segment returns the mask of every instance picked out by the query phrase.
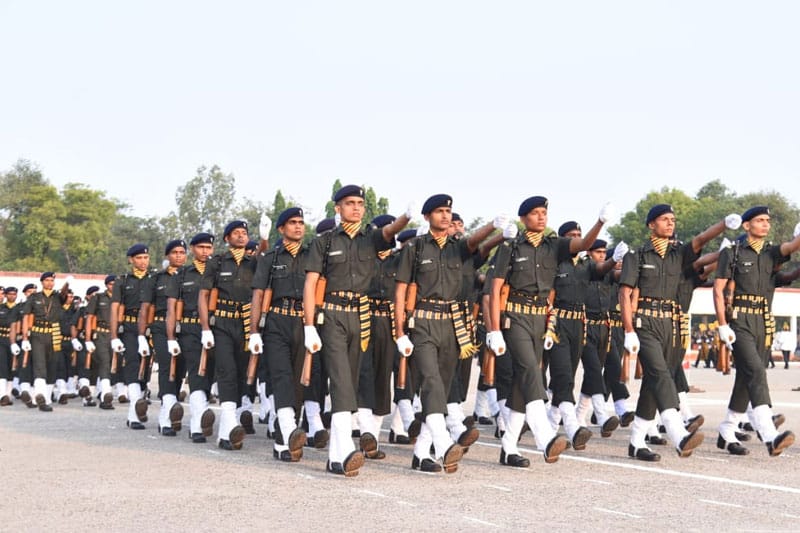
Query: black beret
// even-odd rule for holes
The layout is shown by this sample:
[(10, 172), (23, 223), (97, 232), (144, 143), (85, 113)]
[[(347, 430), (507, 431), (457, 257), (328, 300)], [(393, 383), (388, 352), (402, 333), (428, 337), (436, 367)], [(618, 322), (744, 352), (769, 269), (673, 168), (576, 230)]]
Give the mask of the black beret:
[(274, 246), (272, 247), (276, 249), (279, 248), (282, 244), (283, 246), (283, 239), (282, 237), (278, 237), (276, 240)]
[(116, 278), (116, 276), (112, 274), (113, 275), (108, 275), (104, 280), (104, 284), (106, 284), (106, 285), (110, 283), (115, 282)]
[(55, 278), (55, 273), (53, 272), (43, 272), (40, 277), (40, 281), (42, 281), (46, 279), (47, 278)]
[(401, 243), (403, 243), (416, 236), (417, 231), (414, 227), (409, 229), (406, 229), (402, 231), (396, 236), (396, 240)]
[(333, 229), (335, 226), (335, 218), (326, 218), (319, 222), (315, 230), (317, 234), (320, 234)]
[(90, 296), (90, 295), (95, 293), (99, 291), (99, 287), (95, 285), (93, 285), (88, 288), (86, 292), (86, 297)]
[(363, 188), (355, 185), (345, 185), (333, 194), (333, 202), (338, 202), (344, 198), (349, 197), (359, 197), (363, 199), (365, 197)]
[(206, 232), (202, 232), (195, 235), (191, 240), (189, 245), (205, 244), (205, 243), (213, 245), (214, 240), (214, 236), (211, 234)]
[(569, 232), (575, 230), (581, 230), (580, 225), (575, 221), (569, 221), (564, 223), (559, 227), (558, 231), (558, 235), (561, 237), (565, 236)]
[(5, 292), (6, 294), (11, 293), (16, 293), (18, 292), (16, 287), (10, 286), (5, 288)]
[(646, 225), (652, 222), (659, 217), (665, 214), (670, 213), (674, 214), (674, 211), (671, 205), (667, 204), (657, 204), (650, 209), (647, 216), (646, 221)]
[(452, 207), (452, 197), (446, 194), (437, 194), (428, 198), (423, 205), (421, 212), (424, 215), (430, 214), (434, 210), (441, 207)]
[(245, 247), (246, 250), (256, 250), (258, 247), (258, 242), (257, 242), (253, 240), (249, 240)]
[[(288, 220), (292, 218), (297, 217), (303, 218), (303, 212), (302, 208), (298, 207), (290, 207), (281, 212), (278, 218), (276, 223), (276, 227), (280, 227), (284, 225)], [(267, 238), (267, 236), (262, 236), (262, 238)]]
[(452, 217), (451, 218), (452, 222), (456, 222), (460, 221), (463, 222), (463, 220), (459, 213), (452, 213)]
[(37, 287), (36, 285), (32, 283), (27, 283), (23, 288), (23, 292), (25, 292), (31, 289), (36, 289)]
[(175, 239), (168, 242), (165, 248), (165, 255), (168, 255), (174, 248), (179, 247), (187, 248), (185, 241), (181, 239)]
[(602, 239), (598, 239), (594, 241), (594, 243), (590, 246), (589, 250), (596, 250), (602, 248), (607, 248), (607, 241), (606, 241)]
[(132, 257), (141, 254), (146, 254), (150, 252), (146, 244), (138, 243), (130, 247), (127, 251), (127, 256)]
[(749, 209), (743, 213), (742, 218), (742, 222), (748, 221), (757, 216), (764, 215), (770, 215), (768, 206), (756, 206)]
[(379, 215), (374, 218), (370, 223), (377, 228), (381, 228), (392, 223), (397, 219), (393, 216), (388, 214), (382, 214), (384, 215)]
[(247, 222), (242, 220), (234, 220), (225, 227), (223, 235), (223, 239), (227, 237), (233, 230), (240, 228), (247, 230), (248, 228)]
[(532, 196), (523, 201), (520, 205), (518, 212), (518, 216), (524, 216), (534, 209), (540, 207), (548, 208), (548, 201), (546, 197), (540, 196)]

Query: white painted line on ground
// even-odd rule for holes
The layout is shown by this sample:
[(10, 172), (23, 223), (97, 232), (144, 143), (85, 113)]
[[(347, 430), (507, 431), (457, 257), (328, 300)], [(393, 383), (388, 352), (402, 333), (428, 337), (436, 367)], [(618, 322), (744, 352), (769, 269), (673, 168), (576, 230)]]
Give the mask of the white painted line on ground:
[(381, 493), (368, 490), (364, 489), (362, 489), (358, 491), (358, 492), (382, 498), (387, 498), (387, 496)]
[(639, 519), (643, 518), (641, 516), (625, 512), (617, 511), (609, 509), (597, 507), (592, 508), (597, 511), (612, 514), (623, 516), (631, 518)]
[(796, 515), (794, 515), (787, 513), (783, 513), (782, 517), (783, 516), (790, 518), (800, 518), (800, 516)]
[[(573, 461), (589, 463), (658, 474), (727, 484), (771, 490), (794, 494), (800, 494), (800, 488), (766, 484), (699, 474), (669, 470), (665, 468), (654, 468), (631, 463), (632, 464), (621, 463), (610, 461), (562, 454), (559, 458), (561, 460)], [(502, 445), (478, 441), (474, 445), (484, 446), (494, 448), (498, 448)], [(540, 451), (519, 447), (520, 452), (534, 453), (542, 456)], [(530, 472), (530, 469), (515, 469), (523, 472), (526, 471)]]
[(600, 480), (586, 478), (585, 481), (594, 483), (598, 484), (607, 485), (613, 485), (613, 483), (611, 482)]
[(156, 440), (157, 438), (157, 437), (152, 435), (148, 435), (148, 438), (151, 439)]
[(494, 485), (489, 484), (485, 484), (484, 487), (490, 488), (506, 492), (513, 492), (510, 488)]
[(709, 461), (716, 462), (728, 463), (729, 461), (730, 460), (718, 458), (705, 456), (699, 454), (695, 456), (700, 459)]
[(209, 453), (217, 455), (221, 455), (219, 454), (221, 453), (215, 450), (205, 450)]
[(725, 502), (717, 501), (715, 500), (699, 499), (700, 502), (706, 503), (714, 505), (718, 505), (722, 506), (738, 508), (743, 508), (743, 506), (742, 505)]
[(316, 477), (311, 475), (302, 473), (298, 473), (297, 475), (302, 478), (305, 479), (311, 480), (316, 479)]
[(413, 503), (402, 500), (395, 500), (397, 504), (404, 505), (411, 507), (417, 507), (417, 505)]
[(476, 518), (468, 516), (464, 516), (464, 519), (483, 525), (488, 526), (499, 528), (502, 527), (497, 524), (496, 524)]

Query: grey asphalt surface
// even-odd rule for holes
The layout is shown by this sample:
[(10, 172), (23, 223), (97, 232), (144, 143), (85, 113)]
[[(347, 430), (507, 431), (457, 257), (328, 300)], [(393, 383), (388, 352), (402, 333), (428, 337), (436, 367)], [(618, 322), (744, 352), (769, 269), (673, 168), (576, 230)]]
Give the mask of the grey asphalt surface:
[[(771, 459), (764, 446), (754, 438), (746, 444), (752, 454), (738, 458), (716, 448), (717, 427), (724, 413), (733, 376), (723, 376), (712, 369), (690, 369), (689, 381), (707, 392), (689, 394), (694, 410), (706, 417), (704, 444), (689, 458), (680, 458), (670, 447), (652, 447), (663, 455), (660, 464), (643, 463), (627, 458), (628, 429), (621, 428), (606, 440), (597, 431), (584, 452), (566, 451), (555, 465), (545, 465), (529, 433), (523, 436), (520, 448), (533, 464), (526, 470), (498, 465), (499, 443), (493, 436), (494, 426), (481, 426), (481, 439), (470, 448), (457, 473), (433, 475), (410, 470), (412, 447), (387, 444), (388, 417), (380, 440), (388, 458), (367, 463), (356, 478), (347, 479), (324, 472), (327, 451), (306, 449), (301, 463), (287, 464), (273, 460), (264, 425), (256, 425), (257, 435), (248, 436), (242, 451), (228, 452), (217, 449), (212, 438), (207, 444), (192, 444), (188, 438), (188, 404), (182, 433), (176, 439), (157, 435), (158, 401), (151, 404), (146, 431), (126, 429), (124, 405), (111, 412), (82, 407), (77, 399), (46, 414), (26, 407), (20, 402), (0, 409), (0, 484), (6, 497), (0, 499), (0, 531), (73, 531), (77, 529), (132, 531), (152, 529), (264, 531), (330, 529), (394, 531), (473, 530), (531, 531), (545, 528), (563, 531), (650, 530), (708, 531), (713, 530), (800, 531), (800, 444)], [(767, 371), (775, 410), (787, 416), (786, 429), (800, 430), (800, 393), (790, 390), (800, 384), (800, 362)], [(471, 412), (472, 396), (465, 410)]]

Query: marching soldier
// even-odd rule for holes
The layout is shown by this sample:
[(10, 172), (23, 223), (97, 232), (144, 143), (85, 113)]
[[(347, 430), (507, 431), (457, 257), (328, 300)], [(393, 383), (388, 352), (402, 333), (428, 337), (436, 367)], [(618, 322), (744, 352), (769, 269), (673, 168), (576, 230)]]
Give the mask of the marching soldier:
[(198, 300), (202, 279), (209, 258), (213, 253), (214, 236), (204, 232), (195, 235), (190, 241), (192, 256), (192, 262), (181, 267), (176, 275), (169, 277), (165, 294), (167, 298), (166, 331), (168, 350), (171, 354), (176, 351), (174, 343), (178, 342), (178, 349), (185, 362), (187, 379), (189, 385), (190, 427), (189, 436), (193, 443), (205, 443), (207, 437), (212, 435), (215, 418), (214, 412), (207, 407), (211, 386), (214, 380), (214, 359), (201, 344), (201, 328), (199, 316)]
[[(347, 185), (338, 190), (333, 197), (336, 212), (341, 216), (341, 224), (332, 230), (321, 235), (312, 242), (306, 267), (303, 304), (304, 310), (304, 344), (311, 353), (321, 350), (322, 362), (329, 376), (332, 407), (329, 459), (326, 468), (329, 472), (347, 476), (356, 476), (364, 461), (364, 454), (375, 458), (378, 454), (377, 429), (371, 424), (361, 424), (360, 451), (356, 451), (351, 436), (351, 413), (358, 409), (357, 392), (361, 357), (369, 342), (370, 333), (368, 289), (374, 270), (374, 261), (378, 252), (391, 249), (395, 236), (410, 220), (412, 213), (410, 209), (392, 223), (377, 230), (368, 225), (362, 228), (362, 220), (365, 210), (363, 188), (353, 185)], [(321, 313), (317, 313), (317, 285), (321, 278), (325, 280), (319, 288), (322, 296)], [(315, 324), (320, 326), (318, 334)]]
[[(740, 223), (741, 217), (733, 214), (696, 236), (689, 243), (681, 244), (671, 240), (675, 230), (675, 213), (669, 204), (657, 204), (649, 212), (645, 221), (651, 232), (650, 240), (636, 251), (632, 251), (625, 255), (620, 282), (620, 307), (625, 334), (624, 347), (632, 354), (639, 354), (644, 374), (635, 416), (632, 426), (628, 455), (642, 461), (659, 461), (661, 457), (646, 446), (645, 436), (658, 410), (668, 435), (679, 456), (687, 457), (702, 443), (703, 435), (699, 430), (688, 432), (678, 411), (678, 396), (670, 365), (672, 347), (679, 342), (679, 310), (677, 301), (678, 284), (685, 269), (695, 261), (704, 244), (721, 233), (726, 228), (735, 229)], [(639, 296), (634, 297), (636, 288)]]
[[(168, 340), (166, 319), (167, 313), (167, 287), (178, 271), (186, 262), (186, 243), (181, 239), (175, 239), (168, 242), (165, 248), (165, 256), (168, 262), (166, 268), (148, 277), (141, 291), (141, 299), (137, 325), (139, 353), (140, 357), (157, 357), (158, 367), (159, 396), (161, 400), (161, 408), (159, 414), (159, 433), (164, 436), (175, 437), (182, 427), (183, 407), (178, 401), (178, 395), (185, 373), (185, 358), (180, 356), (181, 351), (178, 343), (174, 338), (174, 332), (170, 332), (172, 339)], [(149, 326), (154, 354), (150, 352), (150, 347), (145, 333)]]
[(62, 314), (59, 324), (62, 342), (57, 354), (58, 366), (57, 364), (55, 387), (54, 391), (55, 399), (60, 405), (66, 405), (71, 396), (68, 391), (67, 380), (77, 373), (77, 362), (80, 354), (83, 350), (83, 346), (78, 338), (77, 331), (78, 318), (80, 310), (78, 306), (74, 304), (75, 298), (73, 291), (68, 288), (69, 281), (61, 291), (62, 299)]
[(13, 404), (10, 392), (10, 387), (12, 376), (11, 371), (14, 366), (14, 360), (17, 356), (19, 352), (19, 348), (12, 337), (12, 327), (16, 321), (14, 309), (16, 305), (17, 290), (14, 286), (5, 288), (5, 301), (0, 304), (0, 406), (9, 406)]
[[(420, 386), (424, 422), (414, 448), (411, 468), (429, 472), (455, 472), (464, 451), (477, 438), (476, 431), (463, 430), (455, 443), (444, 419), (448, 409), (447, 400), (459, 360), (463, 356), (471, 357), (475, 351), (459, 297), (463, 281), (462, 270), (465, 263), (494, 229), (503, 229), (508, 223), (508, 217), (500, 215), (467, 238), (458, 240), (448, 236), (452, 214), (452, 198), (444, 193), (427, 198), (421, 211), (429, 225), (429, 233), (419, 236), (402, 250), (396, 279), (395, 312), (396, 343), (401, 354), (406, 357), (413, 355), (416, 379)], [(405, 332), (407, 300), (415, 305), (408, 317), (408, 333)], [(433, 444), (435, 456), (430, 455)]]
[[(99, 382), (98, 391), (100, 399), (99, 408), (106, 410), (113, 410), (113, 398), (111, 382), (111, 365), (112, 361), (111, 344), (111, 307), (112, 297), (116, 276), (110, 275), (104, 279), (105, 291), (95, 293), (91, 295), (87, 292), (88, 303), (86, 309), (86, 317), (84, 325), (84, 333), (87, 356), (90, 360), (90, 366), (95, 369), (95, 373)], [(87, 405), (87, 399), (91, 394), (89, 388), (90, 383), (88, 376), (81, 378), (79, 382), (79, 394), (84, 400), (84, 405)]]
[[(796, 225), (793, 240), (776, 245), (766, 241), (771, 225), (768, 206), (757, 206), (747, 210), (742, 216), (745, 235), (736, 240), (733, 246), (721, 251), (713, 292), (720, 339), (731, 349), (736, 368), (736, 375), (726, 416), (719, 428), (718, 447), (726, 449), (733, 455), (745, 455), (744, 448), (735, 436), (735, 430), (739, 417), (746, 411), (748, 403), (752, 404), (754, 426), (765, 443), (770, 456), (776, 456), (794, 443), (795, 435), (790, 431), (778, 432), (773, 416), (763, 356), (764, 349), (770, 349), (775, 326), (771, 310), (771, 293), (774, 289), (775, 275), (780, 265), (788, 261), (791, 254), (800, 249), (800, 224)], [(725, 293), (726, 289), (732, 298), (730, 308), (726, 305)]]
[(147, 401), (142, 394), (146, 372), (146, 363), (140, 355), (137, 323), (141, 304), (141, 292), (145, 285), (150, 274), (148, 269), (150, 260), (149, 249), (146, 245), (140, 243), (132, 246), (127, 250), (128, 261), (132, 271), (119, 277), (114, 284), (111, 300), (110, 317), (110, 329), (112, 357), (111, 372), (118, 370), (122, 382), (127, 383), (129, 407), (127, 417), (127, 426), (133, 430), (145, 430), (143, 422), (147, 421)]
[[(12, 395), (15, 390), (19, 390), (19, 397), (28, 408), (35, 408), (37, 407), (31, 394), (31, 387), (33, 380), (33, 370), (29, 353), (30, 343), (25, 346), (22, 345), (23, 313), (24, 303), (36, 290), (37, 286), (32, 283), (28, 283), (23, 288), (22, 294), (24, 298), (23, 305), (16, 305), (12, 311), (14, 317), (12, 329), (12, 338), (16, 339), (16, 344), (12, 344), (11, 349), (14, 354), (18, 356), (19, 362), (16, 375), (12, 384)], [(28, 352), (27, 356), (22, 352)]]
[[(545, 404), (546, 396), (541, 368), (549, 295), (554, 283), (559, 263), (569, 260), (572, 255), (588, 248), (595, 241), (602, 226), (614, 212), (609, 204), (602, 208), (597, 222), (583, 238), (544, 237), (547, 221), (548, 200), (540, 195), (523, 200), (517, 213), (526, 230), (515, 239), (506, 241), (499, 249), (491, 283), (490, 304), (492, 330), (487, 333), (487, 344), (499, 357), (505, 353), (507, 344), (513, 358), (514, 368), (511, 396), (507, 404), (510, 410), (502, 443), (500, 462), (509, 466), (528, 467), (530, 462), (518, 452), (517, 443), (525, 421), (533, 431), (538, 449), (543, 451), (546, 463), (555, 462), (568, 445), (567, 439), (557, 436), (548, 419)], [(508, 284), (508, 297), (506, 302), (500, 302), (504, 284)]]

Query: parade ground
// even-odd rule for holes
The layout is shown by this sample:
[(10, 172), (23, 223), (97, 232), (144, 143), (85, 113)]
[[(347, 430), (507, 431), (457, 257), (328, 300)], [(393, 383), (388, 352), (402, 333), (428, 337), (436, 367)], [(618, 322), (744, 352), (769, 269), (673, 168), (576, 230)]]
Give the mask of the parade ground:
[[(411, 469), (412, 447), (387, 444), (388, 416), (380, 439), (387, 456), (383, 461), (368, 461), (357, 477), (348, 479), (325, 473), (326, 450), (306, 449), (300, 463), (286, 464), (273, 459), (265, 425), (256, 424), (257, 435), (248, 436), (241, 452), (220, 451), (212, 438), (207, 444), (192, 444), (188, 437), (188, 406), (185, 402), (184, 429), (176, 439), (157, 435), (158, 401), (152, 403), (145, 432), (126, 429), (124, 405), (110, 411), (82, 407), (78, 398), (48, 414), (27, 408), (20, 402), (0, 410), (0, 477), (4, 495), (0, 503), (0, 531), (142, 531), (167, 529), (181, 531), (471, 531), (475, 530), (544, 531), (669, 531), (777, 531), (800, 530), (800, 444), (771, 459), (755, 435), (745, 444), (752, 453), (738, 458), (716, 448), (717, 427), (725, 411), (734, 375), (724, 376), (712, 369), (689, 369), (689, 383), (705, 392), (689, 394), (695, 412), (705, 415), (705, 442), (688, 458), (679, 458), (671, 446), (651, 446), (663, 456), (660, 463), (644, 463), (627, 457), (629, 429), (619, 428), (610, 439), (601, 439), (597, 427), (584, 452), (566, 451), (555, 465), (545, 464), (528, 432), (522, 438), (520, 451), (532, 461), (529, 469), (516, 469), (498, 464), (500, 449), (492, 426), (481, 426), (481, 439), (470, 448), (455, 474), (425, 474)], [(781, 363), (767, 371), (775, 413), (786, 414), (784, 429), (800, 430), (800, 392), (791, 391), (800, 384), (800, 362), (786, 371)], [(464, 409), (471, 412), (472, 396)]]

